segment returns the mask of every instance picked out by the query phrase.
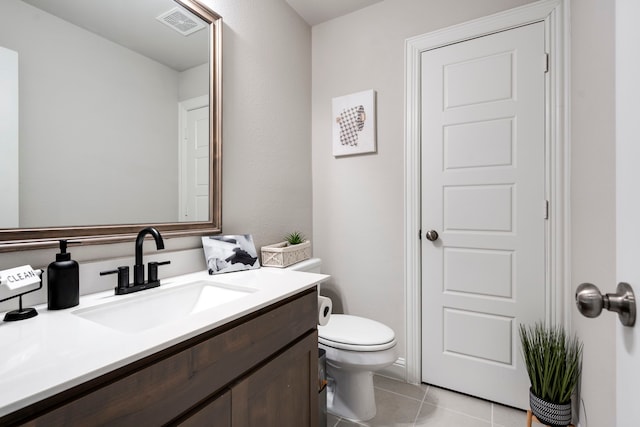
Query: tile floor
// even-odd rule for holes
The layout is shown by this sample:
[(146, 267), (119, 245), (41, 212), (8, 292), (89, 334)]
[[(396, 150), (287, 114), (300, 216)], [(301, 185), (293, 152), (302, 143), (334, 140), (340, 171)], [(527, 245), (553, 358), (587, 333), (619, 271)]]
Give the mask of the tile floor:
[(327, 421), (327, 427), (367, 426), (372, 427), (420, 427), (424, 426), (441, 427), (526, 427), (526, 412), (453, 392), (433, 386), (425, 385), (412, 385), (375, 375), (374, 380), (377, 408), (377, 415), (371, 420), (364, 422), (357, 423), (328, 414)]

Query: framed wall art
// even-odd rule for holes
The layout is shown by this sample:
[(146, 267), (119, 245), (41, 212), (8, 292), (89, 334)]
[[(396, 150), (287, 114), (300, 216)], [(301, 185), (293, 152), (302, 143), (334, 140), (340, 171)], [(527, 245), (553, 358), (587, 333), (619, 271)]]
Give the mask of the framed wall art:
[(210, 275), (229, 272), (260, 268), (260, 264), (257, 256), (257, 252), (251, 235), (248, 234), (244, 235), (226, 235), (202, 236), (202, 242), (208, 271)]
[(375, 124), (376, 116), (375, 106), (376, 94), (374, 90), (369, 90), (338, 97), (332, 99), (333, 133), (333, 153), (335, 157), (376, 152), (376, 128)]

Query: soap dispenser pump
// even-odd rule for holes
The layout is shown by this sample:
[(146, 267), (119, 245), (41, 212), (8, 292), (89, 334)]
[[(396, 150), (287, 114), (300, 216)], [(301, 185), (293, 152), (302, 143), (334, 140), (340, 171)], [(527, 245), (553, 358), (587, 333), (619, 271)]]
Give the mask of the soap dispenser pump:
[(79, 267), (77, 262), (71, 259), (71, 254), (67, 252), (68, 240), (60, 240), (60, 253), (56, 254), (56, 261), (49, 264), (47, 271), (48, 291), (48, 309), (55, 310), (70, 308), (79, 304)]

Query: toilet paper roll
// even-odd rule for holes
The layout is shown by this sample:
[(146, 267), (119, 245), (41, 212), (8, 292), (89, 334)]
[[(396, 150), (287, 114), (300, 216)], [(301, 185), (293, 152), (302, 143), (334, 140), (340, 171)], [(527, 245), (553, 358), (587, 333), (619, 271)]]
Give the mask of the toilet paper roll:
[(318, 296), (318, 324), (321, 326), (325, 326), (329, 321), (332, 309), (332, 302), (330, 298), (321, 296)]

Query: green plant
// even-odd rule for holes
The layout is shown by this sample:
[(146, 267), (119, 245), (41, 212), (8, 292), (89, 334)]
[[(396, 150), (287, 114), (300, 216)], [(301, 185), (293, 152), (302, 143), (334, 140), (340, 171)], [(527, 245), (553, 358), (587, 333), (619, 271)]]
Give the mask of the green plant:
[(289, 245), (296, 245), (304, 242), (304, 235), (297, 231), (295, 231), (286, 236), (285, 238)]
[(549, 402), (560, 404), (568, 403), (579, 379), (581, 368), (583, 345), (575, 336), (569, 338), (561, 326), (546, 327), (539, 321), (533, 326), (520, 325), (520, 337), (522, 345), (522, 351), (531, 385), (532, 392), (538, 397)]

